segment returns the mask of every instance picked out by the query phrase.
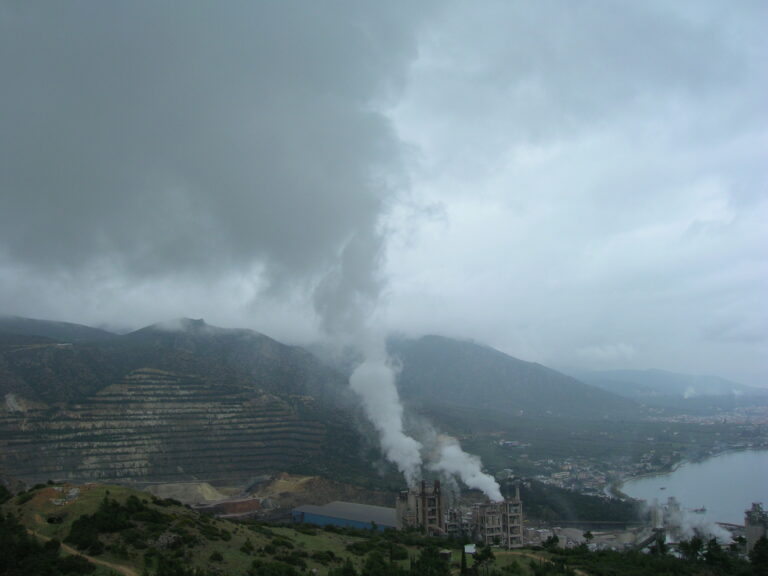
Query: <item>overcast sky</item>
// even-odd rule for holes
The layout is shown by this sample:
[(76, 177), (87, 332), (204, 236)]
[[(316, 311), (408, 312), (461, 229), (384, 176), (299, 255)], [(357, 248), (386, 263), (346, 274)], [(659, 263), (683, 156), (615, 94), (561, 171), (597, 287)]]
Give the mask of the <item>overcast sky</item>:
[(413, 335), (436, 333), (475, 339), (523, 359), (567, 369), (654, 368), (721, 375), (752, 385), (768, 385), (768, 55), (768, 4), (762, 1), (563, 1), (497, 2), (23, 2), (0, 0), (0, 313), (131, 328), (180, 316), (203, 317), (211, 324), (253, 328), (285, 341), (300, 343), (373, 325)]

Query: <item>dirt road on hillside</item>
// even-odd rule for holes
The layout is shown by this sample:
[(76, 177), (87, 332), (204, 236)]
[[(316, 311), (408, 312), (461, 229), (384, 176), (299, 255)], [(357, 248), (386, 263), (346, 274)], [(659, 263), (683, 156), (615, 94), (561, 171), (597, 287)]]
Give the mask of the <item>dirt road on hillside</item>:
[[(111, 563), (82, 553), (67, 544), (61, 543), (61, 549), (70, 554), (80, 556), (84, 558), (91, 563), (109, 568), (125, 576), (139, 576), (138, 572), (129, 567), (122, 565)], [(52, 539), (27, 528), (27, 532), (31, 535), (43, 541), (48, 541)]]

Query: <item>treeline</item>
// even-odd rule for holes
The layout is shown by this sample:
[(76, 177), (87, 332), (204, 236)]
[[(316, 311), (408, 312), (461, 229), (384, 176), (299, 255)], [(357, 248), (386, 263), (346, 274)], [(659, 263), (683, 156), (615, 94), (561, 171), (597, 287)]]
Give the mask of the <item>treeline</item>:
[(652, 546), (649, 554), (638, 551), (590, 551), (584, 545), (568, 550), (549, 548), (554, 555), (553, 562), (565, 568), (582, 570), (593, 576), (644, 576), (650, 574), (658, 576), (768, 576), (768, 540), (764, 537), (757, 543), (747, 559), (741, 554), (737, 545), (724, 548), (713, 538), (707, 541), (695, 535), (691, 540), (679, 542), (679, 555), (672, 555), (664, 542), (658, 542)]
[(565, 521), (586, 521), (631, 522), (638, 521), (641, 517), (640, 505), (632, 501), (623, 501), (613, 498), (605, 498), (580, 494), (572, 491), (548, 485), (535, 481), (522, 483), (520, 491), (526, 517), (531, 517), (550, 522)]

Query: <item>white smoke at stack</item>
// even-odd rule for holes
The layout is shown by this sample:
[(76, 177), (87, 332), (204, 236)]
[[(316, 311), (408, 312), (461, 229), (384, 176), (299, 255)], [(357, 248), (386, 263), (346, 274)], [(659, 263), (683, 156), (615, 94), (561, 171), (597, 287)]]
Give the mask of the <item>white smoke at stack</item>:
[(409, 487), (413, 487), (420, 478), (422, 462), (421, 453), (422, 445), (404, 432), (403, 409), (396, 385), (397, 370), (387, 356), (384, 343), (382, 341), (374, 346), (369, 346), (365, 353), (365, 361), (356, 368), (350, 378), (350, 386), (360, 396), (366, 415), (379, 433), (381, 447), (387, 459), (396, 465), (405, 478)]
[[(386, 237), (375, 218), (361, 223), (358, 232), (351, 236), (340, 252), (338, 262), (319, 283), (314, 292), (314, 304), (324, 332), (339, 344), (352, 345), (361, 352), (364, 360), (350, 376), (350, 388), (359, 395), (365, 414), (378, 432), (381, 447), (387, 459), (396, 465), (412, 488), (421, 477), (422, 459), (422, 443), (405, 433), (404, 412), (396, 385), (397, 370), (387, 354), (385, 339), (375, 327), (374, 313), (385, 282), (380, 273)], [(431, 464), (430, 469), (460, 478), (468, 487), (482, 490), (492, 501), (502, 501), (499, 487), (493, 478), (482, 473), (480, 459), (462, 451), (457, 440), (449, 437), (439, 437), (436, 461)]]
[(438, 435), (436, 451), (437, 460), (428, 463), (428, 468), (433, 471), (456, 476), (470, 488), (481, 490), (492, 502), (500, 502), (504, 500), (498, 482), (491, 476), (482, 472), (481, 460), (476, 456), (467, 453), (463, 451), (457, 439), (446, 435)]
[(348, 241), (340, 252), (338, 264), (321, 280), (314, 293), (314, 303), (324, 332), (338, 345), (351, 346), (360, 352), (364, 360), (350, 376), (350, 386), (359, 396), (366, 415), (378, 433), (381, 447), (387, 459), (396, 465), (410, 486), (414, 486), (421, 476), (421, 444), (404, 432), (403, 409), (395, 383), (397, 371), (387, 356), (385, 339), (375, 327), (374, 315), (384, 282), (379, 272), (386, 238), (376, 219), (360, 222), (360, 228)]

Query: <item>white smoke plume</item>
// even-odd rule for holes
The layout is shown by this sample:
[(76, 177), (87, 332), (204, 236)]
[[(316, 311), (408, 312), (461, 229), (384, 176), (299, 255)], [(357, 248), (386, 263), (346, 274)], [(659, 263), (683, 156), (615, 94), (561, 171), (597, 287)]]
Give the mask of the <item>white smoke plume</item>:
[(680, 522), (679, 529), (684, 539), (689, 539), (697, 535), (706, 539), (711, 538), (715, 538), (721, 543), (729, 543), (733, 539), (729, 531), (715, 523), (705, 518), (687, 513), (683, 511), (680, 516)]
[(361, 398), (366, 415), (379, 433), (381, 446), (388, 460), (394, 463), (405, 477), (408, 486), (413, 486), (420, 479), (422, 461), (420, 452), (422, 445), (404, 432), (403, 417), (403, 407), (400, 401), (395, 382), (396, 378), (396, 370), (383, 351), (383, 343), (379, 353), (367, 352), (365, 361), (356, 368), (350, 378), (350, 386)]
[(421, 444), (404, 432), (403, 411), (396, 385), (397, 370), (387, 356), (385, 339), (373, 325), (373, 317), (384, 282), (379, 272), (385, 237), (374, 221), (368, 223), (344, 245), (338, 264), (320, 283), (314, 293), (314, 304), (323, 329), (338, 345), (353, 347), (361, 353), (363, 360), (350, 375), (350, 386), (359, 396), (366, 415), (378, 432), (382, 450), (389, 461), (395, 464), (411, 487), (421, 476)]
[(499, 502), (504, 500), (499, 485), (493, 477), (482, 472), (482, 467), (480, 459), (463, 451), (459, 443), (455, 438), (445, 435), (440, 435), (437, 439), (437, 460), (427, 464), (430, 470), (459, 477), (469, 488), (480, 489), (492, 502)]
[[(351, 236), (341, 251), (337, 263), (318, 285), (314, 293), (314, 304), (323, 330), (339, 344), (352, 345), (362, 353), (363, 360), (350, 376), (350, 387), (359, 395), (366, 415), (378, 432), (381, 446), (386, 458), (397, 466), (411, 488), (421, 477), (423, 444), (405, 432), (403, 408), (396, 385), (397, 369), (387, 354), (385, 337), (374, 327), (374, 313), (385, 282), (380, 272), (386, 236), (376, 219), (362, 222), (357, 233)], [(482, 473), (480, 459), (462, 451), (456, 439), (438, 435), (432, 431), (425, 438), (436, 445), (437, 460), (430, 465), (430, 470), (459, 477), (468, 487), (480, 489), (493, 501), (503, 500), (498, 485), (492, 477)]]

